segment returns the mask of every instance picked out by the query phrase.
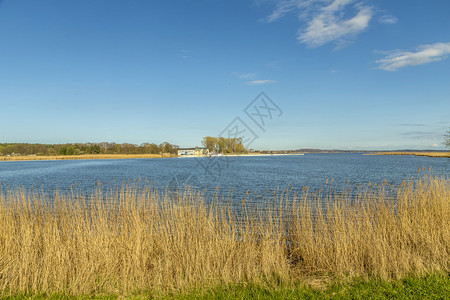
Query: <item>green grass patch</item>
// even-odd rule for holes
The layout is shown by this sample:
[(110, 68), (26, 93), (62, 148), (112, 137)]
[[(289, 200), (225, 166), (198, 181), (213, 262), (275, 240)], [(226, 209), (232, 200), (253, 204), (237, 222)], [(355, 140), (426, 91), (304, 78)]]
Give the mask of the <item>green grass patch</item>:
[(239, 285), (224, 287), (218, 287), (211, 290), (195, 291), (185, 294), (174, 295), (165, 298), (174, 299), (277, 299), (450, 299), (450, 275), (431, 275), (423, 278), (413, 277), (409, 277), (400, 281), (368, 280), (356, 280), (349, 283), (345, 283), (333, 284), (324, 290), (320, 290), (306, 285), (299, 285), (293, 288), (283, 287), (264, 287), (256, 285)]
[(181, 299), (185, 300), (194, 299), (450, 299), (450, 275), (439, 274), (420, 277), (411, 276), (399, 281), (371, 280), (354, 280), (347, 283), (335, 283), (322, 290), (303, 284), (292, 287), (284, 286), (265, 286), (253, 284), (243, 284), (224, 286), (220, 286), (210, 289), (199, 289), (186, 293), (174, 293), (170, 294), (152, 293), (144, 293), (129, 296), (109, 295), (83, 296), (74, 296), (57, 294), (51, 295), (22, 295), (2, 297), (2, 299), (51, 299), (55, 300), (60, 299), (152, 299)]

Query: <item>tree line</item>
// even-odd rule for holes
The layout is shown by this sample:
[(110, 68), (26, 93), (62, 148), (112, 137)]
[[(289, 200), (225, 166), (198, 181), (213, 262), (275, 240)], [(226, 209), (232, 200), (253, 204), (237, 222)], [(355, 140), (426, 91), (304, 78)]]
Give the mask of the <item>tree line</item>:
[(208, 136), (203, 138), (202, 145), (206, 148), (211, 152), (220, 153), (243, 153), (247, 152), (243, 144), (243, 138), (234, 138), (214, 137)]
[(0, 144), (0, 155), (71, 155), (94, 154), (156, 154), (165, 153), (176, 154), (179, 146), (165, 142), (158, 145), (153, 143), (145, 143), (138, 145), (127, 143), (118, 144), (114, 143), (103, 142), (101, 143), (78, 143), (56, 144), (38, 144), (18, 143)]
[[(120, 144), (118, 143), (100, 142), (102, 143), (77, 143), (55, 144), (41, 144), (19, 143), (0, 143), (0, 155), (71, 155), (94, 154), (159, 154), (164, 153), (177, 154), (179, 146), (165, 142), (158, 145), (154, 143), (144, 143), (140, 145), (125, 143)], [(214, 137), (208, 136), (203, 138), (202, 145), (212, 153), (243, 153), (247, 152), (243, 144), (243, 138), (234, 138)]]

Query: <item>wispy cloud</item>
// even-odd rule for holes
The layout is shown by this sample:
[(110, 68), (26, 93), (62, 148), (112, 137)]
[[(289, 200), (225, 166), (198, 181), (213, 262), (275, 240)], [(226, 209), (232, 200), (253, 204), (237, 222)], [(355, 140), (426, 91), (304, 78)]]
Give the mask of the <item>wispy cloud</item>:
[(189, 55), (189, 51), (184, 49), (180, 49), (179, 51), (178, 49), (179, 56), (180, 58), (185, 59), (189, 59), (193, 58)]
[(366, 30), (375, 12), (372, 6), (363, 5), (363, 1), (359, 0), (285, 0), (279, 2), (274, 10), (266, 19), (267, 22), (273, 22), (283, 17), (289, 13), (294, 13), (298, 15), (299, 20), (306, 22), (306, 27), (299, 29), (297, 39), (301, 42), (313, 48), (321, 46), (331, 42), (341, 45), (347, 43), (361, 33)]
[(358, 6), (356, 15), (348, 19), (344, 19), (342, 16), (342, 12), (345, 6), (352, 2), (349, 0), (336, 0), (331, 4), (323, 8), (319, 14), (309, 21), (306, 30), (299, 30), (298, 40), (306, 44), (311, 47), (318, 47), (331, 42), (337, 42), (338, 44), (342, 44), (353, 38), (366, 29), (373, 14), (372, 8), (364, 6)]
[(414, 127), (424, 127), (427, 125), (420, 123), (402, 123), (398, 124), (394, 124), (397, 126), (401, 126)]
[(257, 74), (255, 73), (242, 73), (234, 72), (233, 75), (240, 79), (244, 79), (248, 80), (256, 78)]
[(398, 22), (398, 19), (395, 17), (391, 15), (382, 15), (378, 20), (380, 23), (385, 24), (394, 24)]
[(295, 2), (293, 1), (283, 1), (283, 2), (279, 4), (277, 8), (266, 18), (266, 21), (269, 23), (273, 22), (281, 18), (296, 8)]
[(415, 131), (410, 131), (402, 133), (403, 136), (407, 138), (416, 139), (438, 139), (442, 137), (442, 134), (440, 133), (433, 132)]
[(388, 54), (382, 59), (375, 61), (380, 66), (377, 68), (387, 71), (395, 71), (400, 68), (408, 66), (414, 66), (418, 65), (425, 64), (432, 62), (440, 61), (447, 58), (448, 54), (450, 54), (450, 43), (437, 43), (433, 44), (422, 45), (416, 48), (414, 51), (396, 50), (384, 53)]
[(275, 83), (278, 81), (268, 79), (260, 80), (261, 79), (256, 79), (258, 74), (256, 73), (251, 72), (249, 73), (242, 73), (234, 72), (233, 75), (239, 79), (246, 82), (243, 83), (246, 85), (261, 85), (273, 83)]
[(277, 82), (274, 80), (269, 80), (265, 79), (267, 80), (255, 80), (246, 82), (246, 85), (262, 85), (266, 84), (275, 83)]
[(270, 69), (272, 69), (276, 68), (282, 63), (284, 62), (281, 60), (274, 60), (276, 61), (272, 61), (266, 64), (266, 67)]

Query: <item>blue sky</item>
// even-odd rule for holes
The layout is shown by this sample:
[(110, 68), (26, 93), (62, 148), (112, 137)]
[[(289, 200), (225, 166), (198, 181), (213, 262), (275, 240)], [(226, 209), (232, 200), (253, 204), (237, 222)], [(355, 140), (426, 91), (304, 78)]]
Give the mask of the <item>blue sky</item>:
[[(345, 149), (442, 149), (442, 135), (450, 126), (450, 20), (450, 1), (293, 0), (289, 1), (253, 0), (146, 1), (86, 0), (69, 1), (59, 0), (0, 0), (0, 142), (64, 143), (69, 142), (169, 142), (185, 147), (199, 145), (203, 136), (217, 136), (238, 116), (258, 137), (250, 146), (257, 149), (336, 148)], [(268, 118), (263, 131), (245, 114), (244, 109), (263, 90), (284, 113)]]

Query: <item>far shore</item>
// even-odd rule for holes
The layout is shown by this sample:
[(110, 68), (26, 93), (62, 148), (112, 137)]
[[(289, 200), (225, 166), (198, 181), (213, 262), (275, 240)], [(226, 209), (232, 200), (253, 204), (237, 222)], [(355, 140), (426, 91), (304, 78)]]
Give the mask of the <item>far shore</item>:
[(269, 156), (289, 156), (304, 155), (304, 153), (272, 153), (274, 154), (266, 153), (251, 153), (245, 154), (235, 154), (215, 155), (193, 155), (177, 156), (179, 157), (186, 158), (205, 157), (250, 157)]
[(364, 155), (411, 155), (418, 156), (437, 157), (446, 157), (450, 158), (450, 152), (416, 152), (410, 151), (412, 152), (383, 152), (369, 153)]
[[(142, 159), (159, 158), (182, 157), (209, 157), (205, 155), (203, 156), (197, 156), (193, 155), (187, 156), (179, 156), (172, 154), (164, 153), (166, 154), (97, 154), (75, 155), (64, 155), (42, 156), (26, 155), (28, 156), (0, 156), (0, 161), (25, 161), (48, 160), (85, 160), (108, 159)], [(223, 156), (217, 156), (220, 157), (232, 157), (255, 156), (271, 156), (294, 155), (305, 155), (302, 153), (278, 153), (274, 154), (262, 153), (252, 153), (248, 154), (227, 154)]]
[[(208, 155), (198, 156), (194, 155), (184, 156), (178, 156), (173, 154), (166, 153), (162, 154), (95, 154), (73, 155), (55, 155), (39, 156), (35, 155), (11, 156), (0, 156), (0, 161), (22, 161), (57, 160), (87, 160), (110, 159), (140, 159), (163, 158), (178, 157), (185, 158), (208, 157)], [(413, 151), (397, 152), (381, 152), (365, 153), (362, 155), (408, 155), (434, 157), (445, 157), (450, 158), (450, 152), (423, 152)], [(228, 154), (221, 156), (216, 157), (248, 157), (271, 156), (293, 156), (304, 155), (304, 153), (249, 153), (245, 154)]]
[(262, 156), (291, 156), (304, 155), (304, 153), (271, 153), (273, 154), (265, 153), (252, 153), (248, 154), (227, 154), (226, 156)]
[[(159, 158), (182, 157), (209, 157), (207, 156), (179, 156), (172, 154), (164, 153), (166, 154), (97, 154), (75, 155), (64, 155), (42, 156), (31, 155), (23, 156), (0, 156), (0, 161), (32, 161), (55, 160), (86, 160), (109, 159), (144, 159)], [(279, 153), (275, 154), (259, 153), (252, 153), (248, 154), (229, 154), (222, 156), (217, 157), (232, 157), (255, 156), (270, 156), (293, 155), (305, 155), (302, 153)]]
[(17, 161), (52, 160), (84, 160), (107, 159), (136, 159), (159, 158), (163, 158), (174, 157), (173, 155), (167, 154), (87, 154), (85, 155), (65, 155), (43, 156), (0, 156), (0, 161)]

